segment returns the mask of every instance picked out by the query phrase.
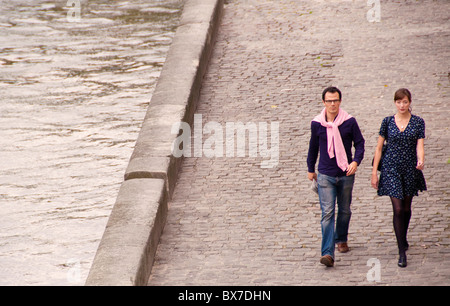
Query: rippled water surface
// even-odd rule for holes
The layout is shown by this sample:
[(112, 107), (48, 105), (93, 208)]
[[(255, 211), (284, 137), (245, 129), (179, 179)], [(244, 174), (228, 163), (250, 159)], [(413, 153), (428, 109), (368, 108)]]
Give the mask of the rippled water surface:
[(143, 119), (177, 24), (183, 0), (132, 0), (128, 1), (94, 0), (71, 1), (80, 3), (79, 20), (71, 23), (75, 14), (68, 15), (68, 1), (20, 0), (0, 1), (0, 263), (0, 285), (83, 285), (87, 276), (114, 202)]

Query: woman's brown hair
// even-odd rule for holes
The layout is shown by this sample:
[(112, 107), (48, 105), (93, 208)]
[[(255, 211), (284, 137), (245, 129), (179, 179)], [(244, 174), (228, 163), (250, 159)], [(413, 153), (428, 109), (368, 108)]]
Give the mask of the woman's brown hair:
[(411, 95), (410, 91), (408, 89), (404, 88), (401, 88), (397, 90), (394, 95), (394, 101), (401, 100), (405, 97), (407, 97), (410, 103), (411, 101), (412, 103)]

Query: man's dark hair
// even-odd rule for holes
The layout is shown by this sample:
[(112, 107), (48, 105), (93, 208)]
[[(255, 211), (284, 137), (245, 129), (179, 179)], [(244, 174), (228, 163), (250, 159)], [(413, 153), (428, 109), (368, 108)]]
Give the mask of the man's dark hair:
[(336, 91), (339, 95), (339, 100), (342, 100), (342, 96), (341, 92), (338, 88), (334, 87), (328, 87), (323, 91), (322, 96), (322, 100), (325, 100), (325, 97), (326, 93), (330, 92), (331, 93), (336, 93)]

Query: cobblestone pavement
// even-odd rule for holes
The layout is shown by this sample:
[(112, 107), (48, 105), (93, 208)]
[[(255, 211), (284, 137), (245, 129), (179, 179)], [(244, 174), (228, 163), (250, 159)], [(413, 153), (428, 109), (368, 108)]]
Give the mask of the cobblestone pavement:
[[(381, 22), (369, 22), (367, 16), (369, 9), (366, 1), (229, 0), (225, 5), (223, 20), (209, 69), (205, 78), (197, 114), (202, 114), (203, 125), (209, 122), (218, 122), (225, 130), (226, 122), (279, 122), (279, 162), (275, 168), (261, 168), (262, 157), (226, 157), (195, 157), (185, 158), (173, 199), (169, 205), (169, 214), (148, 285), (450, 285), (450, 233), (449, 226), (450, 136), (448, 128), (448, 112), (450, 57), (450, 3), (446, 0), (404, 1), (381, 1)], [(343, 92), (342, 108), (356, 117), (366, 140), (366, 156), (358, 170), (354, 190), (349, 238), (350, 253), (336, 253), (335, 267), (327, 268), (320, 264), (320, 209), (317, 196), (309, 190), (310, 183), (307, 179), (306, 157), (310, 133), (310, 120), (321, 111), (321, 92), (328, 85), (338, 86)], [(400, 87), (408, 87), (413, 95), (413, 112), (426, 120), (426, 166), (424, 173), (429, 189), (413, 199), (413, 213), (409, 234), (408, 268), (397, 268), (397, 248), (392, 226), (392, 208), (388, 197), (378, 197), (370, 185), (371, 162), (381, 121), (384, 117), (394, 113), (393, 94)], [(380, 282), (369, 282), (377, 275)]]

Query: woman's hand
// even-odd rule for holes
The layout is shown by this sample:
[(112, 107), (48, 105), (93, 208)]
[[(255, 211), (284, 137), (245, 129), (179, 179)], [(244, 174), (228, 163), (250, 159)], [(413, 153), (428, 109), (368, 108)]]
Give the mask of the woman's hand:
[(372, 173), (371, 182), (371, 184), (373, 188), (378, 190), (378, 184), (379, 182), (377, 173)]
[(418, 160), (417, 164), (416, 169), (421, 170), (425, 169), (424, 168), (424, 162), (422, 160)]
[(418, 139), (417, 144), (417, 157), (418, 163), (417, 161), (416, 169), (421, 170), (425, 169), (424, 168), (424, 161), (425, 157), (424, 148), (424, 139)]

